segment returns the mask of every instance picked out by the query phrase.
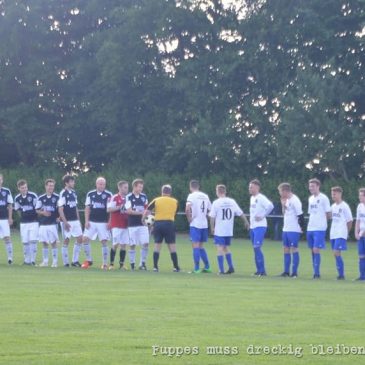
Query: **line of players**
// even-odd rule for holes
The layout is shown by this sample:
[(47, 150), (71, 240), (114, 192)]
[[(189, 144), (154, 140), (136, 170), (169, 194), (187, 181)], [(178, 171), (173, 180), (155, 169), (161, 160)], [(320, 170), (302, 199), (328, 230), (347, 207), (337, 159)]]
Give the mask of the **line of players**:
[[(55, 182), (52, 178), (45, 181), (45, 193), (39, 196), (29, 191), (26, 180), (19, 180), (17, 184), (19, 193), (13, 201), (10, 190), (3, 187), (3, 177), (0, 173), (0, 238), (4, 239), (10, 265), (13, 261), (13, 250), (10, 234), (13, 207), (20, 215), (20, 232), (23, 245), (25, 265), (35, 265), (38, 240), (43, 244), (41, 266), (48, 266), (49, 246), (52, 250), (52, 267), (57, 267), (58, 259), (58, 222), (60, 222), (63, 237), (62, 254), (63, 265), (69, 267), (68, 247), (71, 237), (75, 238), (71, 266), (88, 268), (93, 262), (90, 242), (98, 237), (102, 247), (102, 269), (113, 269), (116, 254), (119, 247), (119, 267), (124, 270), (127, 247), (131, 269), (135, 270), (136, 246), (140, 246), (139, 270), (147, 270), (146, 263), (148, 255), (150, 232), (143, 219), (151, 210), (157, 210), (155, 200), (149, 204), (147, 197), (143, 192), (144, 182), (140, 179), (133, 180), (131, 193), (127, 181), (118, 182), (118, 193), (114, 195), (106, 189), (106, 180), (100, 176), (96, 181), (96, 189), (87, 193), (85, 204), (85, 229), (82, 231), (78, 209), (78, 202), (75, 190), (75, 178), (69, 174), (63, 177), (64, 188), (59, 195), (55, 193)], [(235, 273), (231, 253), (229, 249), (233, 235), (234, 218), (239, 216), (250, 233), (256, 267), (254, 275), (259, 277), (266, 276), (265, 261), (262, 248), (267, 228), (267, 217), (273, 210), (273, 203), (260, 192), (261, 184), (256, 178), (249, 183), (250, 203), (250, 223), (246, 218), (244, 213), (234, 199), (227, 197), (226, 186), (217, 184), (216, 191), (217, 199), (211, 204), (208, 195), (200, 191), (199, 181), (193, 180), (189, 183), (190, 193), (187, 199), (185, 212), (190, 225), (190, 238), (192, 242), (194, 268), (192, 274), (211, 273), (210, 263), (204, 245), (208, 240), (208, 219), (217, 250), (217, 260), (220, 275)], [(308, 185), (311, 195), (308, 201), (309, 222), (306, 228), (308, 245), (312, 253), (313, 279), (320, 279), (321, 252), (326, 246), (327, 221), (331, 218), (330, 240), (336, 263), (338, 281), (344, 279), (344, 263), (341, 253), (347, 249), (347, 239), (352, 226), (353, 219), (350, 207), (342, 198), (343, 189), (338, 186), (331, 188), (332, 206), (327, 196), (320, 191), (321, 182), (317, 179), (310, 179)], [(298, 247), (301, 234), (305, 231), (305, 223), (301, 201), (293, 192), (289, 183), (281, 183), (278, 187), (284, 219), (283, 232), (283, 250), (284, 272), (279, 276), (297, 278), (300, 259)], [(360, 275), (357, 280), (365, 280), (365, 188), (360, 188), (355, 227), (355, 236), (358, 241), (359, 267)], [(177, 200), (169, 219), (173, 223), (168, 226), (170, 231), (163, 235), (155, 233), (154, 271), (158, 271), (157, 263), (163, 238), (169, 246), (174, 266), (174, 271), (179, 271), (175, 246), (175, 229), (173, 222), (177, 209)], [(162, 195), (171, 196), (171, 186), (163, 185)], [(110, 250), (110, 262), (108, 267), (108, 242), (111, 230), (112, 246)], [(84, 264), (80, 265), (79, 258), (82, 247), (86, 257)], [(224, 270), (224, 258), (226, 259), (228, 270)], [(163, 193), (168, 186), (168, 194)], [(204, 266), (200, 270), (200, 260)]]

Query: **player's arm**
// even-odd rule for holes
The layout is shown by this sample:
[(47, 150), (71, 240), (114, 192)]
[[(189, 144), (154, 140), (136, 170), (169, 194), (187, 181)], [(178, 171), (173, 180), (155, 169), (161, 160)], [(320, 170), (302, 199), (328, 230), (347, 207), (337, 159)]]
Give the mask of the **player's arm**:
[(300, 201), (298, 201), (295, 207), (297, 213), (298, 223), (302, 231), (302, 233), (305, 232), (305, 220), (302, 208), (302, 205)]
[(185, 212), (186, 216), (189, 223), (193, 222), (192, 221), (192, 214), (191, 203), (189, 202), (186, 203)]
[(215, 227), (215, 217), (211, 216), (209, 217), (210, 225), (210, 230), (212, 235), (214, 235)]
[(359, 219), (356, 219), (355, 228), (355, 237), (358, 241), (360, 238), (360, 223)]
[(14, 210), (17, 211), (18, 216), (21, 218), (21, 207), (19, 203), (18, 204), (17, 200), (15, 200), (14, 205)]
[(47, 211), (42, 209), (42, 205), (41, 201), (38, 200), (38, 201), (35, 208), (36, 208), (36, 212), (39, 216), (43, 216), (48, 217), (52, 214), (51, 213)]
[(85, 213), (84, 211), (85, 218), (84, 216), (85, 220), (85, 227), (88, 228), (89, 228), (90, 224), (89, 220), (90, 218), (90, 205), (86, 205), (85, 208)]
[(153, 212), (154, 212), (156, 207), (155, 198), (146, 208), (143, 212), (142, 216), (142, 220), (148, 215)]
[(107, 213), (110, 213), (115, 212), (121, 209), (122, 206), (118, 206), (114, 200), (113, 199), (113, 198), (108, 202), (107, 207)]
[(239, 217), (243, 222), (246, 229), (249, 230), (250, 224), (246, 217), (244, 213), (242, 211), (242, 213)]
[(12, 219), (13, 211), (13, 207), (12, 203), (9, 203), (7, 207), (8, 211), (8, 222), (10, 226), (13, 224), (13, 217)]
[(348, 207), (344, 212), (346, 217), (347, 225), (348, 232), (350, 232), (353, 225), (353, 218), (350, 208)]

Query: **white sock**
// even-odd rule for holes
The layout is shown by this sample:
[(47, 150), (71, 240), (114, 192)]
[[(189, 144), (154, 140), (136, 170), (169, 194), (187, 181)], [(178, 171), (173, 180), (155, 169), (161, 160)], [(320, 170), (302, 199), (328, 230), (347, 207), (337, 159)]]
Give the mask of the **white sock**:
[(30, 256), (31, 262), (36, 262), (37, 250), (38, 244), (37, 246), (38, 242), (36, 241), (31, 241), (30, 244)]
[(73, 255), (72, 262), (74, 263), (79, 261), (79, 256), (81, 249), (81, 244), (75, 243), (73, 249)]
[(62, 246), (62, 254), (63, 264), (65, 265), (69, 264), (68, 250), (68, 246)]
[(135, 261), (135, 250), (129, 250), (129, 257), (131, 265), (133, 263), (134, 265)]
[(31, 263), (30, 250), (30, 246), (28, 242), (27, 243), (23, 243), (23, 249), (24, 259), (24, 263), (29, 264)]
[(106, 246), (102, 246), (102, 253), (103, 261), (103, 265), (107, 265), (108, 259), (108, 247)]
[(87, 261), (92, 261), (91, 251), (91, 247), (90, 242), (86, 242), (88, 243), (84, 243), (83, 248), (84, 246), (84, 250), (86, 257)]
[(56, 264), (57, 266), (58, 260), (58, 248), (56, 247), (57, 248), (52, 248), (52, 252), (53, 264)]
[(148, 247), (142, 247), (141, 250), (140, 265), (142, 265), (142, 263), (146, 263), (146, 261), (148, 254)]
[(48, 247), (43, 247), (42, 251), (43, 257), (43, 263), (48, 264), (48, 259), (49, 261), (48, 255), (49, 257), (49, 251)]
[(13, 261), (13, 246), (10, 238), (8, 239), (6, 239), (5, 243), (8, 259), (9, 260)]

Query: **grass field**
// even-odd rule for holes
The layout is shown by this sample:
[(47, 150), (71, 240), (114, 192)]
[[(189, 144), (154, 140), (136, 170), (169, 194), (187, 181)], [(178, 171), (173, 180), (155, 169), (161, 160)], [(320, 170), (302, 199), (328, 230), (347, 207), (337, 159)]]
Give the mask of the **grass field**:
[[(301, 243), (301, 261), (298, 280), (274, 277), (282, 271), (281, 243), (266, 241), (264, 248), (269, 276), (264, 278), (250, 277), (254, 270), (251, 248), (248, 241), (234, 240), (232, 250), (237, 274), (222, 277), (214, 274), (191, 275), (187, 273), (192, 267), (191, 248), (186, 236), (180, 236), (178, 241), (179, 257), (183, 272), (173, 274), (166, 246), (162, 249), (160, 272), (103, 271), (99, 269), (101, 250), (99, 244), (93, 243), (94, 266), (90, 270), (58, 268), (21, 267), (22, 253), (18, 237), (15, 233), (15, 264), (10, 267), (6, 264), (5, 249), (0, 250), (0, 282), (1, 296), (0, 325), (0, 364), (241, 364), (365, 364), (365, 355), (312, 355), (310, 344), (329, 346), (340, 344), (351, 346), (364, 346), (364, 283), (352, 282), (357, 276), (356, 244), (352, 243), (348, 252), (344, 254), (347, 281), (336, 281), (335, 263), (329, 249), (324, 252), (322, 260), (322, 280), (313, 282), (310, 255), (305, 243)], [(249, 355), (250, 346), (292, 346), (299, 349), (296, 355)], [(165, 355), (152, 356), (153, 345), (165, 347), (195, 347), (196, 355), (169, 356)], [(207, 355), (207, 346), (227, 346), (229, 351), (240, 352), (236, 355)], [(207, 245), (213, 269), (217, 271), (214, 246), (211, 242)], [(42, 253), (38, 250), (38, 262)]]

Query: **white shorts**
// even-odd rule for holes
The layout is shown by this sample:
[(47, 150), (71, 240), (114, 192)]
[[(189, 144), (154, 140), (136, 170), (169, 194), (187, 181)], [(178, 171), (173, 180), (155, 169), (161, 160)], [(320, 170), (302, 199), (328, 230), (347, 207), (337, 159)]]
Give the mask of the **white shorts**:
[(40, 225), (39, 230), (39, 240), (40, 242), (49, 243), (49, 244), (57, 242), (59, 240), (58, 233), (57, 225), (53, 224), (54, 225)]
[(129, 244), (130, 240), (129, 239), (129, 233), (128, 228), (112, 228), (112, 240), (113, 246), (119, 244)]
[(20, 226), (20, 232), (22, 243), (27, 243), (31, 241), (38, 241), (39, 226), (38, 222), (33, 222), (29, 223), (21, 223)]
[(148, 227), (144, 226), (139, 226), (137, 227), (130, 227), (128, 228), (129, 232), (130, 245), (140, 245), (144, 244), (149, 243), (149, 232)]
[(72, 237), (77, 237), (75, 238), (82, 236), (82, 229), (80, 221), (68, 221), (68, 222), (70, 226), (70, 230), (68, 231), (67, 232), (64, 228), (64, 224), (65, 223), (61, 222), (61, 229), (62, 235), (64, 239), (68, 239)]
[(8, 219), (3, 219), (5, 220), (0, 220), (0, 239), (3, 239), (5, 237), (10, 237), (10, 228), (9, 224)]
[(91, 240), (95, 240), (98, 237), (100, 241), (109, 240), (110, 238), (110, 233), (108, 229), (108, 223), (90, 222), (90, 225), (88, 229), (85, 228), (83, 235)]

